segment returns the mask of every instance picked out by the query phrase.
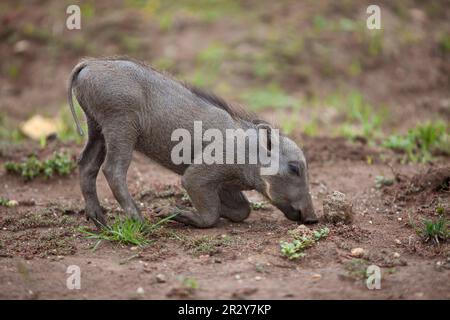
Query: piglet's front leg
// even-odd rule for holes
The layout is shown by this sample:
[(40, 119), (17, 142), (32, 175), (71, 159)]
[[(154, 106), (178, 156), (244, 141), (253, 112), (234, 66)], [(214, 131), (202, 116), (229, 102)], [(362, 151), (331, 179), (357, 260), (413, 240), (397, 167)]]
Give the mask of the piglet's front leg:
[(189, 196), (195, 209), (191, 211), (172, 207), (163, 208), (157, 212), (157, 215), (161, 217), (167, 217), (177, 213), (173, 220), (199, 228), (208, 228), (216, 225), (220, 217), (220, 199), (218, 193), (219, 185), (215, 176), (211, 174), (211, 168), (206, 165), (191, 165), (185, 172), (182, 178), (182, 184)]

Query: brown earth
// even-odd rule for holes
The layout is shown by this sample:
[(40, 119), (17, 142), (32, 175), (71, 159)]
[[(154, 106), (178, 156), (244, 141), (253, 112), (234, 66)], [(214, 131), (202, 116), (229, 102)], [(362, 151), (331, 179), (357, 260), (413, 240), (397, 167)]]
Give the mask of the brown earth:
[[(296, 224), (287, 220), (275, 208), (254, 212), (245, 223), (232, 223), (222, 220), (215, 229), (199, 230), (170, 222), (155, 238), (155, 242), (144, 249), (103, 242), (93, 253), (94, 240), (88, 240), (75, 229), (80, 225), (93, 226), (85, 221), (82, 210), (82, 200), (76, 174), (64, 179), (40, 180), (24, 183), (21, 178), (11, 176), (2, 171), (0, 193), (19, 202), (17, 207), (0, 209), (1, 243), (0, 298), (81, 298), (235, 298), (369, 299), (373, 298), (400, 299), (450, 299), (448, 244), (435, 245), (422, 242), (409, 223), (409, 218), (419, 223), (419, 217), (432, 217), (438, 197), (448, 206), (449, 191), (429, 191), (426, 201), (418, 203), (413, 198), (406, 201), (388, 196), (405, 189), (400, 182), (382, 190), (374, 189), (374, 177), (380, 174), (389, 175), (391, 170), (387, 165), (375, 163), (369, 166), (365, 160), (351, 158), (359, 150), (357, 146), (347, 146), (350, 159), (333, 159), (333, 166), (325, 161), (310, 161), (312, 190), (317, 211), (321, 215), (321, 199), (332, 190), (338, 190), (346, 194), (354, 205), (355, 217), (353, 225), (328, 225), (331, 231), (329, 236), (307, 251), (307, 256), (298, 261), (290, 261), (280, 256), (279, 241), (289, 238), (287, 231), (295, 228)], [(154, 219), (153, 207), (158, 205), (158, 199), (146, 195), (171, 188), (177, 190), (180, 178), (137, 154), (129, 172), (129, 183), (132, 193), (144, 203), (143, 214), (150, 219)], [(382, 290), (368, 290), (361, 274), (370, 263), (382, 268)], [(82, 277), (81, 290), (68, 290), (66, 286), (66, 271), (69, 264), (81, 267)], [(110, 211), (119, 210), (102, 175), (99, 179), (99, 197)], [(394, 165), (393, 169), (405, 179), (414, 172), (425, 171), (423, 167)], [(196, 279), (199, 288), (191, 292), (182, 285), (185, 278)], [(314, 143), (317, 157), (333, 140), (327, 140), (323, 146), (313, 139), (305, 144)], [(367, 254), (361, 259), (355, 259), (350, 254), (351, 248), (364, 248)], [(202, 239), (208, 235), (211, 246), (203, 249), (191, 244)], [(165, 282), (159, 283), (156, 274), (164, 274)], [(250, 192), (251, 200), (261, 200), (259, 195)], [(140, 286), (144, 289), (144, 294), (135, 293)]]

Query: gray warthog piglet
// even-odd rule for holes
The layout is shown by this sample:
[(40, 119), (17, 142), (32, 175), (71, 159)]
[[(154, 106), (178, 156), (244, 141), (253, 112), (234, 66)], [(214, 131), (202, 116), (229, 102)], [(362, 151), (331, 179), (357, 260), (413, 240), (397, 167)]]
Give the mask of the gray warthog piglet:
[[(79, 160), (81, 190), (85, 201), (87, 217), (93, 219), (98, 227), (106, 223), (96, 190), (96, 178), (101, 167), (114, 196), (127, 214), (136, 220), (142, 220), (139, 208), (133, 200), (126, 184), (126, 178), (133, 151), (137, 150), (165, 167), (182, 176), (182, 185), (189, 195), (195, 210), (176, 209), (179, 214), (173, 219), (200, 228), (213, 227), (222, 216), (234, 222), (242, 221), (248, 217), (251, 211), (249, 202), (242, 191), (255, 189), (265, 196), (291, 220), (306, 223), (317, 222), (309, 190), (307, 166), (302, 150), (290, 139), (281, 135), (279, 139), (279, 169), (275, 175), (261, 175), (261, 163), (251, 164), (174, 164), (171, 158), (172, 148), (178, 143), (170, 139), (175, 129), (184, 128), (193, 135), (194, 121), (202, 121), (203, 130), (214, 128), (224, 133), (228, 129), (246, 129), (265, 127), (270, 131), (271, 127), (266, 123), (215, 96), (177, 81), (140, 62), (124, 58), (86, 59), (75, 66), (69, 78), (68, 100), (80, 134), (82, 134), (73, 106), (72, 89), (87, 118), (88, 140)], [(270, 148), (270, 133), (266, 146)]]

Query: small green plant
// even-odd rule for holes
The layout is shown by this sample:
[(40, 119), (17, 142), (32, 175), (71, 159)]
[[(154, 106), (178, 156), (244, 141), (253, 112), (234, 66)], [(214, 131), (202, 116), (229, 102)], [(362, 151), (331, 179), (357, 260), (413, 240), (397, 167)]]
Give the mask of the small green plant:
[(41, 175), (45, 176), (46, 178), (50, 178), (56, 174), (60, 176), (65, 176), (70, 174), (76, 166), (72, 158), (68, 153), (60, 152), (55, 152), (52, 157), (42, 162), (34, 155), (29, 156), (24, 162), (8, 162), (4, 165), (7, 172), (22, 176), (25, 180), (29, 181)]
[(8, 67), (6, 71), (7, 75), (13, 80), (17, 79), (20, 75), (21, 71), (21, 69), (19, 65), (15, 63), (11, 63)]
[(380, 175), (375, 177), (375, 185), (377, 189), (380, 189), (386, 186), (390, 186), (394, 184), (394, 179), (390, 178), (387, 178), (383, 176)]
[(38, 176), (42, 171), (42, 162), (39, 161), (35, 155), (29, 157), (22, 163), (13, 162), (9, 162), (5, 163), (5, 169), (10, 173), (17, 174), (21, 176), (26, 180), (31, 180)]
[(351, 76), (356, 77), (360, 75), (362, 71), (361, 62), (360, 64), (359, 60), (356, 60), (351, 62), (348, 68), (348, 72)]
[(18, 205), (18, 202), (16, 200), (12, 200), (4, 198), (0, 198), (0, 206), (13, 207)]
[(287, 135), (289, 135), (293, 133), (294, 131), (298, 126), (298, 122), (294, 115), (289, 117), (283, 117), (281, 124), (281, 128), (283, 133)]
[(439, 45), (443, 52), (446, 53), (450, 53), (450, 35), (449, 33), (445, 33), (440, 37), (439, 41)]
[(206, 48), (199, 52), (196, 58), (198, 67), (194, 73), (189, 76), (188, 80), (196, 86), (201, 87), (212, 85), (217, 79), (220, 73), (220, 69), (223, 61), (226, 57), (227, 53), (226, 47), (219, 43), (212, 43)]
[(317, 136), (319, 132), (319, 126), (318, 121), (316, 115), (311, 121), (303, 125), (303, 132), (306, 136), (313, 137)]
[(324, 100), (315, 98), (310, 101), (314, 104), (322, 106), (333, 107), (345, 116), (344, 122), (340, 126), (337, 131), (337, 133), (351, 140), (362, 137), (368, 140), (371, 144), (382, 136), (381, 128), (388, 115), (388, 108), (382, 107), (376, 108), (365, 99), (362, 93), (356, 90), (352, 90), (346, 94), (341, 93), (339, 91), (326, 97)]
[(61, 176), (69, 175), (75, 167), (75, 163), (72, 159), (71, 156), (65, 153), (55, 153), (52, 158), (46, 160), (43, 164), (43, 171), (46, 177), (52, 177), (55, 173)]
[(314, 231), (313, 234), (314, 241), (318, 241), (323, 238), (327, 237), (329, 233), (329, 229), (327, 227), (317, 230)]
[(422, 237), (425, 242), (432, 241), (439, 245), (440, 241), (445, 242), (449, 238), (450, 234), (449, 227), (450, 223), (445, 217), (441, 216), (436, 221), (428, 220), (424, 220), (422, 228), (418, 230), (419, 235)]
[(276, 108), (274, 109), (283, 108), (296, 108), (300, 107), (299, 100), (285, 93), (282, 89), (275, 85), (272, 85), (264, 89), (254, 90), (250, 91), (243, 95), (243, 98), (248, 106), (254, 110), (261, 110), (267, 108)]
[(305, 237), (302, 240), (296, 239), (292, 242), (283, 242), (280, 244), (281, 248), (281, 253), (289, 259), (292, 260), (304, 257), (306, 254), (302, 251), (307, 248), (312, 246), (314, 242), (311, 238)]
[(282, 241), (280, 244), (281, 250), (281, 254), (286, 257), (290, 260), (292, 260), (304, 257), (307, 254), (302, 251), (314, 245), (316, 242), (325, 237), (329, 234), (329, 229), (325, 227), (319, 230), (313, 232), (312, 236), (300, 236), (291, 242)]
[(372, 57), (376, 57), (382, 54), (383, 50), (383, 43), (384, 35), (382, 31), (377, 31), (379, 32), (372, 33), (366, 38), (367, 42), (367, 50), (370, 56)]
[(347, 18), (341, 18), (338, 22), (336, 28), (337, 29), (339, 30), (348, 32), (353, 31), (358, 27), (358, 22)]
[(81, 233), (86, 235), (88, 239), (94, 239), (98, 240), (93, 249), (94, 251), (103, 240), (114, 242), (125, 245), (134, 245), (142, 247), (153, 243), (147, 237), (158, 231), (159, 227), (175, 216), (175, 214), (158, 221), (154, 224), (146, 223), (148, 222), (143, 223), (130, 218), (118, 219), (110, 226), (104, 226), (99, 233), (95, 233), (88, 230), (84, 227), (81, 227), (77, 230)]
[(86, 234), (88, 239), (95, 239), (99, 241), (94, 247), (97, 247), (100, 241), (105, 240), (113, 242), (117, 242), (121, 244), (127, 245), (131, 245), (144, 246), (150, 244), (150, 241), (146, 239), (146, 225), (133, 219), (128, 218), (123, 220), (117, 219), (111, 226), (107, 226), (103, 227), (101, 231), (97, 234), (89, 231), (83, 228), (78, 229), (80, 232)]
[(393, 274), (397, 271), (395, 267), (390, 267), (392, 268), (388, 268), (387, 271), (388, 274)]
[(437, 206), (435, 210), (438, 215), (443, 215), (445, 213), (445, 209), (443, 205), (441, 205), (441, 204)]
[(256, 210), (255, 211), (259, 210), (263, 210), (267, 209), (267, 203), (263, 202), (251, 202), (250, 205), (252, 210)]
[(341, 129), (344, 136), (348, 138), (353, 139), (358, 136), (361, 136), (370, 139), (378, 138), (380, 135), (380, 131), (385, 115), (381, 112), (376, 112), (373, 107), (373, 106), (366, 102), (361, 93), (355, 91), (351, 91), (344, 101), (345, 105), (340, 107), (346, 109), (347, 117), (347, 123), (343, 125)]
[(0, 113), (0, 140), (6, 141), (14, 143), (19, 143), (23, 141), (24, 137), (24, 136), (18, 128), (14, 128), (8, 123), (10, 123), (2, 113)]
[(95, 7), (91, 4), (88, 3), (81, 5), (81, 10), (83, 17), (85, 17), (87, 19), (93, 17), (95, 13)]
[(183, 279), (183, 286), (188, 289), (191, 290), (197, 290), (199, 287), (197, 280), (194, 278), (190, 278), (188, 277)]
[(437, 152), (450, 153), (450, 142), (447, 125), (443, 122), (439, 121), (440, 122), (429, 122), (417, 125), (415, 128), (409, 130), (406, 135), (391, 135), (383, 144), (384, 147), (405, 153), (404, 161), (408, 160), (412, 162), (427, 162), (431, 160), (433, 153)]
[(171, 292), (169, 292), (169, 296), (174, 296), (186, 298), (188, 297), (192, 297), (199, 288), (199, 286), (198, 282), (195, 278), (189, 277), (183, 277), (181, 276), (178, 278), (181, 283), (180, 287), (173, 288)]
[(319, 32), (327, 28), (328, 28), (329, 24), (328, 19), (320, 15), (315, 15), (313, 18), (313, 27), (316, 32)]

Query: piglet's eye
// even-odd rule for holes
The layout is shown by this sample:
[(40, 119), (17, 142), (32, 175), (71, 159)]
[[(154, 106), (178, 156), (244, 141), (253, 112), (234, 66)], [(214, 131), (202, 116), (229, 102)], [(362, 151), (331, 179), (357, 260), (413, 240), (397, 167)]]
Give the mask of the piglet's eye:
[(299, 164), (294, 162), (290, 162), (289, 164), (288, 162), (289, 171), (294, 174), (299, 175), (300, 171)]

